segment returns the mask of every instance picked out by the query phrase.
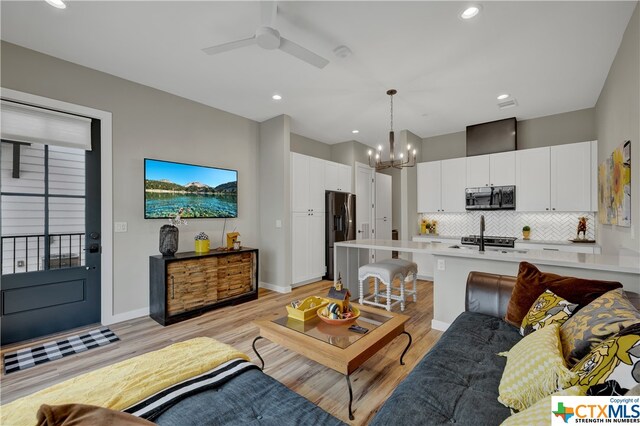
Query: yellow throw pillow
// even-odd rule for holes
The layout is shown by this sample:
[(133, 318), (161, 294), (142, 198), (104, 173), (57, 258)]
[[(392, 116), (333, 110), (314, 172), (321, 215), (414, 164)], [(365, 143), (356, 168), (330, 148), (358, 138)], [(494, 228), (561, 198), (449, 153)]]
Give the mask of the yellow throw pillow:
[(550, 416), (553, 409), (552, 404), (552, 396), (582, 396), (585, 394), (579, 386), (574, 386), (554, 393), (542, 399), (527, 409), (518, 413), (512, 415), (505, 420), (500, 426), (548, 426), (550, 423)]
[(547, 289), (545, 292), (540, 295), (532, 305), (522, 322), (520, 330), (520, 335), (525, 336), (553, 323), (557, 323), (561, 325), (566, 322), (579, 305), (571, 303)]
[(551, 324), (527, 336), (511, 348), (509, 352), (498, 354), (507, 357), (507, 362), (500, 382), (498, 401), (507, 406), (519, 411), (524, 410), (538, 401), (559, 389), (565, 388), (576, 375), (566, 368), (560, 345), (559, 324)]

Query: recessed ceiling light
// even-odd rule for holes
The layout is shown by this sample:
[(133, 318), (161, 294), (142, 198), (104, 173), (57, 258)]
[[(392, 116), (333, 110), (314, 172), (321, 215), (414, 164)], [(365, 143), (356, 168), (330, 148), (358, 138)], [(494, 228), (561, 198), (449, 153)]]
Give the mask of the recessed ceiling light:
[(466, 20), (475, 17), (480, 11), (480, 6), (478, 5), (474, 5), (466, 8), (460, 15), (461, 18)]
[(355, 129), (353, 130), (352, 131), (353, 134), (358, 134), (359, 132), (359, 130)]
[(66, 8), (66, 4), (61, 0), (45, 0), (48, 4), (52, 6), (60, 9), (64, 9)]
[(502, 100), (507, 99), (510, 95), (505, 93), (503, 94), (501, 94), (498, 96), (497, 97), (498, 100)]
[(282, 98), (282, 96), (278, 94), (274, 94), (272, 97), (273, 100), (281, 100)]

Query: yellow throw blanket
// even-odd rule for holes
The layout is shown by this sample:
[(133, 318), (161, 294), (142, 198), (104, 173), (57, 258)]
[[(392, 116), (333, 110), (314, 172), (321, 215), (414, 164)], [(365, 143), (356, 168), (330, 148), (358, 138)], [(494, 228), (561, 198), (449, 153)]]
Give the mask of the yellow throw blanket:
[(118, 410), (122, 410), (152, 395), (165, 388), (212, 369), (221, 364), (233, 359), (240, 358), (249, 361), (248, 356), (230, 346), (209, 338), (201, 337), (171, 345), (165, 348), (129, 359), (73, 378), (7, 404), (0, 407), (0, 424), (4, 426), (27, 426), (36, 424), (36, 414), (41, 404), (56, 405), (76, 403), (93, 405)]

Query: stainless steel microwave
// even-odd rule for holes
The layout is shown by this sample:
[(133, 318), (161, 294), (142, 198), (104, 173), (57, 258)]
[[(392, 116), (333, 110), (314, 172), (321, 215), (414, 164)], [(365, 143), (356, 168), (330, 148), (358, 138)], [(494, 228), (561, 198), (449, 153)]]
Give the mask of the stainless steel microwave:
[(492, 186), (490, 187), (468, 188), (465, 191), (465, 204), (466, 210), (514, 210), (516, 206), (516, 197), (515, 186)]

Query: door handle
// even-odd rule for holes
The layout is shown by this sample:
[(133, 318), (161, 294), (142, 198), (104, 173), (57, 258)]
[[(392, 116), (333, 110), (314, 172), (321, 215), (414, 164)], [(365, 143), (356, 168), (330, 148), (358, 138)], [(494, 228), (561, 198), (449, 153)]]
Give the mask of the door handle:
[(97, 268), (94, 266), (88, 266), (84, 269), (88, 270), (92, 270)]
[(93, 240), (99, 240), (100, 238), (100, 234), (97, 232), (91, 232), (89, 235), (89, 237)]

